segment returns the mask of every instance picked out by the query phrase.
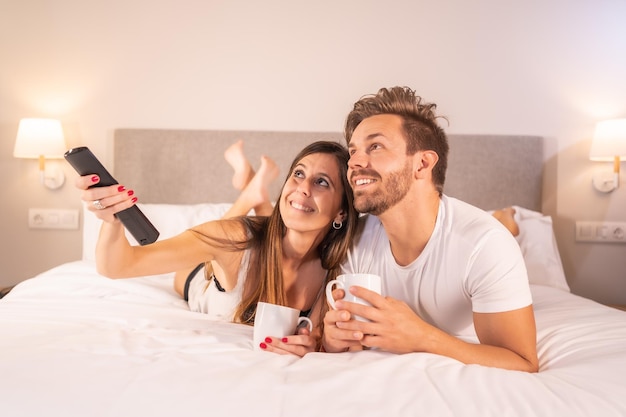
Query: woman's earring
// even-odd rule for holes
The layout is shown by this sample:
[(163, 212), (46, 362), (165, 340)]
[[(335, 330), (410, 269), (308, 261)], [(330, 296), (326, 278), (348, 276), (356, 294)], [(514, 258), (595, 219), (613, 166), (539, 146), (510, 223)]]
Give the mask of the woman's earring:
[(335, 230), (338, 230), (342, 228), (343, 224), (343, 222), (337, 222), (333, 221), (332, 226)]

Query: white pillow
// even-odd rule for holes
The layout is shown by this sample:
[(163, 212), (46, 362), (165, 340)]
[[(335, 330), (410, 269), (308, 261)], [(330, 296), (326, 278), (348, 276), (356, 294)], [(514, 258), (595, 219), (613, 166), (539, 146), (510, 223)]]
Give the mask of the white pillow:
[[(522, 207), (514, 206), (515, 210), (514, 218), (519, 227), (520, 232), (516, 239), (521, 249), (528, 272), (530, 284), (544, 285), (570, 291), (565, 276), (560, 256), (553, 231), (551, 217)], [(214, 204), (205, 203), (192, 205), (158, 204), (137, 204), (160, 232), (159, 240), (171, 237), (189, 228), (204, 222), (221, 218), (231, 206), (230, 202)], [(95, 261), (95, 248), (98, 237), (101, 221), (84, 207), (83, 220), (83, 259)], [(136, 244), (135, 240), (127, 232), (127, 237), (131, 243)]]
[(514, 206), (515, 211), (514, 218), (519, 227), (520, 231), (516, 239), (521, 249), (528, 272), (529, 283), (554, 287), (570, 292), (570, 288), (567, 283), (553, 230), (551, 217), (522, 207)]
[[(228, 203), (210, 204), (205, 204), (186, 205), (166, 204), (137, 204), (146, 216), (160, 232), (159, 240), (174, 236), (193, 226), (212, 220), (221, 218), (232, 205)], [(83, 235), (82, 256), (84, 260), (90, 260), (95, 261), (95, 248), (99, 233), (101, 222), (96, 216), (85, 208), (83, 208)], [(127, 236), (132, 245), (137, 243), (128, 232)]]

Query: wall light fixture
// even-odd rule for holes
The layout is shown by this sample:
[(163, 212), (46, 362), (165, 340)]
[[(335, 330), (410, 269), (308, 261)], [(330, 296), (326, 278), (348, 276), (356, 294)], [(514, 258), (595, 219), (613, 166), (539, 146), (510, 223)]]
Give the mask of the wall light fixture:
[(606, 120), (597, 123), (595, 130), (589, 157), (593, 161), (609, 161), (613, 162), (613, 171), (601, 172), (593, 176), (593, 185), (596, 190), (607, 193), (613, 191), (619, 187), (620, 162), (626, 160), (626, 118)]
[(27, 118), (20, 120), (14, 150), (13, 156), (17, 158), (24, 158), (39, 159), (40, 180), (42, 184), (51, 189), (56, 189), (62, 186), (65, 180), (65, 176), (63, 172), (59, 167), (55, 165), (48, 167), (45, 163), (45, 158), (53, 158), (58, 159), (62, 158), (66, 148), (63, 131), (60, 121), (53, 119)]

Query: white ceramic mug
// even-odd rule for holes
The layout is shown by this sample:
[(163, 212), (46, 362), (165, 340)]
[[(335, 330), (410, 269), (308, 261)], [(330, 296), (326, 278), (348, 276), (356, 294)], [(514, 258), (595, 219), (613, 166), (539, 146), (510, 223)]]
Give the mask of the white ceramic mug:
[[(364, 300), (353, 295), (347, 290), (353, 286), (360, 286), (375, 292), (381, 295), (382, 282), (380, 276), (372, 274), (357, 273), (355, 274), (346, 274), (340, 275), (335, 279), (327, 283), (326, 290), (326, 295), (328, 302), (333, 309), (336, 309), (335, 301), (332, 295), (332, 291), (337, 287), (343, 289), (345, 293), (344, 300), (349, 302), (358, 303), (369, 306), (371, 304)], [(362, 321), (369, 321), (361, 316), (355, 316), (354, 319)]]
[(263, 302), (258, 302), (257, 304), (253, 334), (253, 345), (255, 350), (260, 350), (260, 344), (264, 341), (266, 337), (283, 337), (296, 334), (297, 329), (301, 323), (306, 322), (310, 333), (313, 329), (313, 322), (307, 317), (300, 317), (300, 311), (290, 307)]

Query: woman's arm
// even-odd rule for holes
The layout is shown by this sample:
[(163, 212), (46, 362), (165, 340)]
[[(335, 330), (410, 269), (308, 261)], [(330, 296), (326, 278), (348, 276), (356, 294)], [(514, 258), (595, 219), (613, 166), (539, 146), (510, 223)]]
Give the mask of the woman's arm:
[[(100, 232), (96, 249), (96, 265), (99, 273), (111, 278), (124, 278), (165, 273), (171, 272), (188, 268), (189, 266), (216, 259), (226, 251), (221, 248), (216, 248), (197, 238), (194, 232), (186, 231), (174, 237), (143, 246), (133, 246), (127, 240), (123, 226), (119, 223), (110, 223), (104, 222)], [(214, 236), (220, 236), (224, 229), (216, 224), (205, 224), (202, 228)], [(219, 220), (211, 223), (219, 223)]]
[[(202, 239), (196, 232), (186, 231), (175, 237), (143, 246), (132, 246), (125, 236), (125, 229), (115, 214), (134, 205), (138, 201), (132, 190), (128, 190), (121, 185), (87, 188), (98, 183), (99, 177), (92, 175), (77, 178), (76, 187), (82, 190), (81, 198), (90, 212), (103, 221), (96, 248), (96, 265), (99, 273), (112, 278), (122, 278), (165, 273), (188, 268), (202, 262), (215, 260), (219, 263), (228, 261), (241, 255), (230, 248), (212, 244), (206, 239)], [(204, 224), (196, 228), (201, 234), (225, 240), (244, 236), (244, 225), (239, 221), (216, 221)], [(93, 201), (100, 201), (101, 209), (97, 208)]]

